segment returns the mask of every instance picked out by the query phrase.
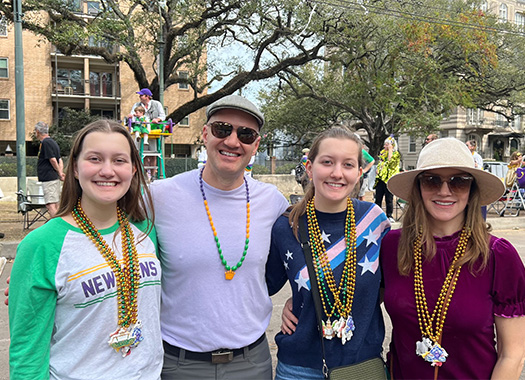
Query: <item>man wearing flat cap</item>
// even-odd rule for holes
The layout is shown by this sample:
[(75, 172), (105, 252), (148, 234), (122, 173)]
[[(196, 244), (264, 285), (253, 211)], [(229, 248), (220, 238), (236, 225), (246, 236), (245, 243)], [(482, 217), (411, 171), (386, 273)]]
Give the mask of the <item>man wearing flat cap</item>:
[(271, 229), (274, 222), (288, 207), (288, 202), (275, 186), (257, 181), (243, 174), (252, 156), (256, 154), (265, 117), (255, 105), (243, 97), (230, 95), (211, 104), (206, 110), (207, 121), (202, 130), (202, 136), (208, 155), (204, 168), (183, 173), (168, 179), (154, 182), (151, 186), (155, 212), (155, 222), (162, 266), (162, 299), (161, 324), (165, 355), (162, 379), (272, 379), (271, 357), (265, 331), (269, 324), (272, 308), (265, 280), (265, 267), (270, 246)]
[(158, 101), (152, 99), (153, 95), (151, 91), (147, 88), (144, 88), (137, 92), (135, 92), (139, 95), (140, 101), (134, 104), (128, 117), (128, 118), (132, 118), (135, 112), (135, 107), (142, 106), (146, 110), (145, 114), (151, 122), (156, 124), (164, 121), (166, 116), (163, 105)]

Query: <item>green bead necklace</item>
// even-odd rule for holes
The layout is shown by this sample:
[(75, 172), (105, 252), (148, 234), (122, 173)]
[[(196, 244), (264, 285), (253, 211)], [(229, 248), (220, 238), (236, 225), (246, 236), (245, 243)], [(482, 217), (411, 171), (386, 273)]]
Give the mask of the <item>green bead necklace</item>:
[(223, 255), (222, 250), (209, 208), (204, 189), (204, 185), (202, 177), (204, 167), (200, 170), (199, 178), (200, 188), (204, 204), (210, 225), (212, 230), (219, 255), (222, 264), (225, 268), (225, 280), (232, 280), (235, 274), (235, 271), (241, 267), (246, 257), (249, 245), (250, 219), (250, 208), (249, 187), (246, 178), (244, 178), (244, 182), (246, 190), (246, 238), (243, 253), (239, 261), (233, 267), (229, 265)]

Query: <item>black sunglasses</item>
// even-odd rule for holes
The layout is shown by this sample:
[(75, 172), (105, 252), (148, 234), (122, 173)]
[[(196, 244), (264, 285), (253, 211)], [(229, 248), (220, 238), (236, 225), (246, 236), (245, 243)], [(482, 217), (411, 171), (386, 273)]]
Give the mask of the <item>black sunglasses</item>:
[[(217, 121), (210, 124), (212, 135), (220, 139), (223, 139), (231, 135), (234, 129), (234, 127), (230, 123)], [(238, 140), (244, 144), (252, 144), (256, 140), (259, 135), (257, 131), (251, 128), (239, 126), (236, 130)]]
[(463, 193), (469, 191), (472, 183), (474, 179), (472, 176), (466, 175), (452, 176), (445, 180), (438, 175), (426, 174), (421, 174), (416, 178), (418, 178), (421, 189), (428, 191), (438, 191), (441, 189), (443, 182), (447, 182), (448, 185), (451, 191), (455, 193)]

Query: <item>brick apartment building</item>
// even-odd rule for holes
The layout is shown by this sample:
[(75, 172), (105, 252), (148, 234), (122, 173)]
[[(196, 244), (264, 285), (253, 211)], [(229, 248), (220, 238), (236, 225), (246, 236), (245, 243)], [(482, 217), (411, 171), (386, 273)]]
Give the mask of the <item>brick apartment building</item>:
[[(56, 125), (62, 116), (62, 108), (85, 109), (91, 113), (114, 119), (121, 120), (130, 112), (133, 104), (140, 100), (136, 94), (139, 89), (132, 72), (125, 63), (109, 64), (99, 57), (93, 56), (66, 56), (42, 38), (24, 30), (23, 41), (25, 112), (25, 134), (27, 155), (37, 155), (36, 149), (31, 143), (31, 136), (36, 122), (42, 121)], [(13, 24), (8, 22), (0, 16), (0, 154), (4, 154), (8, 145), (16, 154), (16, 127), (15, 72), (15, 41)], [(202, 109), (189, 115), (174, 128), (173, 136), (166, 138), (165, 154), (180, 157), (193, 156), (198, 146), (196, 142), (200, 135), (202, 126), (205, 121), (205, 111)], [(177, 107), (193, 98), (194, 92), (186, 83), (169, 87), (164, 93), (164, 105), (168, 114)], [(99, 3), (82, 0), (80, 4), (82, 12), (88, 18), (90, 7)], [(149, 68), (148, 77), (152, 78), (154, 74), (147, 61), (144, 67)], [(183, 76), (188, 72), (180, 71), (178, 75)]]

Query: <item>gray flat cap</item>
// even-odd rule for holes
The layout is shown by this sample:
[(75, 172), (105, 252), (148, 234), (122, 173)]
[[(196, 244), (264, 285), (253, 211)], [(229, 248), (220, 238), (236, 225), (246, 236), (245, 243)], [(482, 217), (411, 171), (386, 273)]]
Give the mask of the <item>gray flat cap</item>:
[(262, 128), (264, 124), (264, 117), (261, 111), (251, 102), (245, 98), (237, 95), (229, 95), (216, 101), (210, 105), (206, 109), (207, 122), (213, 114), (220, 110), (225, 109), (233, 109), (242, 111), (247, 113), (255, 118), (259, 124), (259, 128)]

